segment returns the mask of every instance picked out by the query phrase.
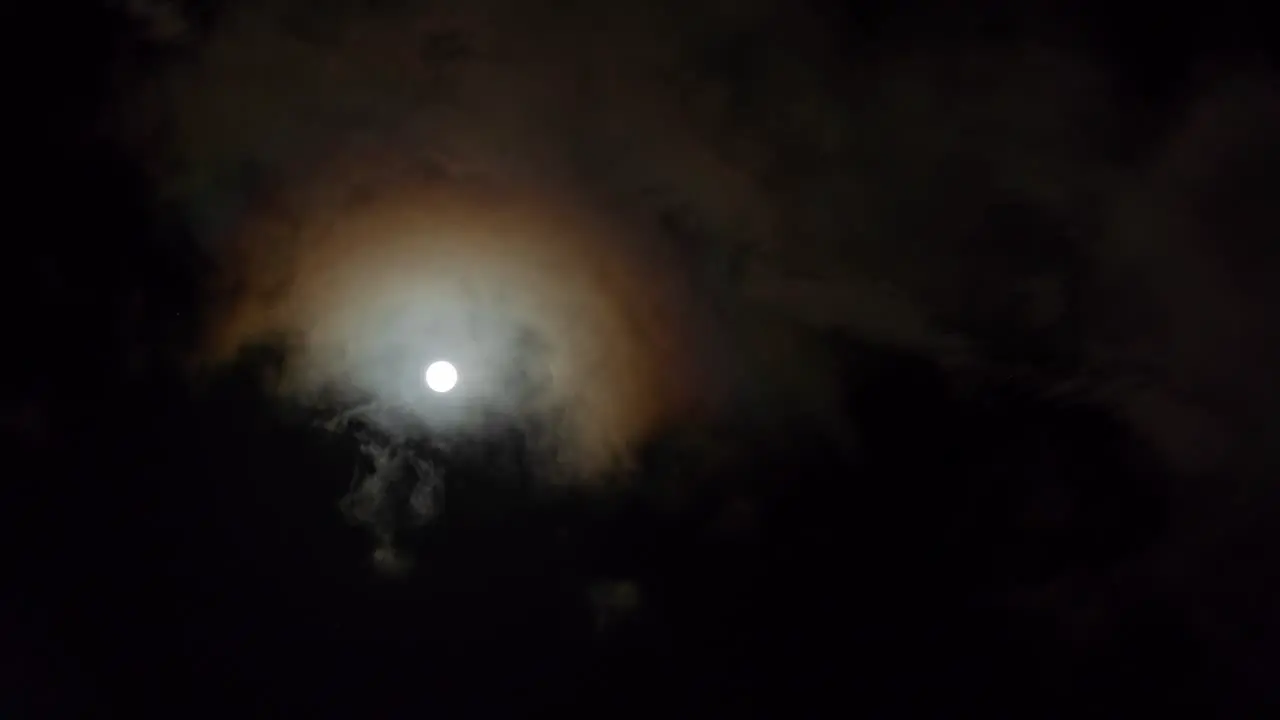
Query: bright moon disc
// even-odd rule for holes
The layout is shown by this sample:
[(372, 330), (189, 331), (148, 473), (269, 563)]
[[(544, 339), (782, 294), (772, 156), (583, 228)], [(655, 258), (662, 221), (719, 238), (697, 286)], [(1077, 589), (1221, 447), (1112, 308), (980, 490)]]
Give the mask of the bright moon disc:
[(442, 360), (434, 362), (426, 368), (425, 381), (430, 390), (440, 393), (445, 393), (453, 389), (457, 382), (458, 376), (456, 369), (451, 363)]

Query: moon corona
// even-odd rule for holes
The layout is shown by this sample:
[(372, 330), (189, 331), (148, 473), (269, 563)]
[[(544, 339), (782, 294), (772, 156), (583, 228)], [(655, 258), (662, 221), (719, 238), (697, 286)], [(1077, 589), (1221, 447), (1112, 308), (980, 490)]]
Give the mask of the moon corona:
[[(203, 362), (228, 361), (253, 342), (286, 337), (289, 351), (275, 390), (304, 404), (322, 395), (359, 405), (411, 407), (416, 420), (431, 428), (480, 432), (494, 419), (545, 423), (548, 440), (556, 445), (556, 472), (586, 479), (626, 461), (630, 452), (690, 402), (697, 335), (687, 331), (689, 301), (642, 224), (632, 225), (628, 216), (616, 221), (573, 192), (526, 191), (507, 185), (448, 183), (393, 176), (372, 186), (361, 202), (344, 200), (335, 170), (249, 212), (226, 246), (226, 294), (214, 295), (217, 305), (202, 354)], [(465, 366), (468, 380), (440, 391), (431, 385), (424, 366), (447, 355), (455, 373)], [(465, 396), (466, 403), (423, 402), (427, 390)]]

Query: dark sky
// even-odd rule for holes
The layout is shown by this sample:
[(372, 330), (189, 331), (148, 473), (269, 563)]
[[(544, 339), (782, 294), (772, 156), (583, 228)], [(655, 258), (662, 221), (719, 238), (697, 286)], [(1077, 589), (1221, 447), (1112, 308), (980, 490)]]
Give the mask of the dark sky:
[[(966, 455), (974, 421), (927, 393), (958, 397), (960, 387), (1013, 387), (1037, 401), (976, 416), (1004, 426), (971, 437), (1022, 458), (1036, 443), (1067, 447), (1105, 425), (1126, 438), (1111, 456), (1149, 447), (1163, 531), (1133, 559), (1018, 587), (992, 607), (1047, 608), (1059, 635), (1125, 646), (1124, 613), (1169, 612), (1246, 688), (1276, 656), (1275, 596), (1258, 564), (1273, 543), (1278, 343), (1274, 190), (1280, 182), (1280, 89), (1257, 21), (1230, 5), (1142, 13), (1098, 3), (991, 3), (964, 12), (941, 3), (457, 2), (260, 0), (224, 3), (124, 0), (16, 22), (8, 72), (26, 100), (15, 113), (16, 176), (25, 179), (9, 305), (28, 378), (4, 409), (21, 458), (79, 450), (69, 475), (138, 476), (133, 493), (88, 492), (114, 509), (110, 523), (78, 509), (52, 557), (89, 566), (76, 532), (162, 534), (180, 527), (196, 568), (233, 566), (226, 553), (281, 551), (252, 567), (359, 565), (337, 537), (342, 490), (298, 485), (307, 472), (350, 478), (340, 452), (280, 420), (280, 412), (315, 415), (338, 431), (360, 422), (383, 451), (430, 437), (493, 438), (512, 424), (539, 441), (539, 478), (604, 496), (607, 478), (644, 474), (655, 446), (679, 448), (657, 485), (715, 486), (729, 498), (716, 523), (764, 529), (761, 506), (792, 492), (817, 505), (861, 504), (800, 523), (841, 528), (909, 507), (926, 526), (956, 495), (961, 476), (910, 483), (915, 454)], [(244, 350), (273, 340), (282, 348), (277, 371), (239, 407), (224, 383)], [(438, 356), (457, 363), (463, 381), (448, 403), (422, 394), (418, 366)], [(296, 510), (289, 542), (242, 538), (234, 551), (210, 549), (242, 511), (257, 534)], [(1094, 420), (1036, 422), (1056, 402), (1084, 404)], [(696, 593), (662, 570), (662, 590), (625, 584), (617, 593)], [(1075, 461), (1044, 455), (1019, 472), (1039, 478)], [(234, 478), (210, 456), (241, 457), (247, 481)], [(189, 525), (174, 508), (216, 495)], [(251, 583), (231, 570), (192, 571), (215, 582)], [(802, 582), (801, 562), (779, 561), (787, 572), (767, 582)], [(914, 447), (892, 462), (877, 459), (877, 446)], [(245, 482), (269, 500), (231, 500)], [(838, 491), (792, 477), (830, 474)], [(109, 378), (97, 388), (82, 368), (99, 364)], [(172, 549), (151, 565), (168, 568), (186, 551)], [(140, 503), (165, 520), (134, 521)], [(392, 522), (359, 517), (379, 535)], [(1128, 492), (1098, 480), (1102, 497)], [(525, 564), (560, 567), (535, 553)], [(862, 470), (821, 470), (847, 460)]]

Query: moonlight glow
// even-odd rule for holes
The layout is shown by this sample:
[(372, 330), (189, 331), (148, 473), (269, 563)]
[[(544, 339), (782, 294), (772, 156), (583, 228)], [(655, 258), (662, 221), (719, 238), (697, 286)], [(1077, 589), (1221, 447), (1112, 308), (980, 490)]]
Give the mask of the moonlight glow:
[(425, 382), (430, 389), (438, 393), (445, 393), (453, 389), (457, 382), (458, 376), (456, 369), (451, 363), (442, 360), (434, 362), (428, 366), (425, 372)]

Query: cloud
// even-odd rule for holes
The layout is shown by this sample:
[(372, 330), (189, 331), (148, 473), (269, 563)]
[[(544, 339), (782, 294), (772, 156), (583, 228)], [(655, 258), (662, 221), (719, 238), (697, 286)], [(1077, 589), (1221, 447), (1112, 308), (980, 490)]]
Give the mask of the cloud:
[[(472, 429), (497, 417), (560, 417), (557, 435), (567, 467), (594, 471), (615, 463), (659, 425), (749, 398), (773, 355), (765, 342), (753, 340), (765, 316), (728, 328), (718, 307), (744, 308), (706, 278), (717, 273), (714, 246), (671, 238), (655, 210), (693, 202), (700, 224), (718, 234), (751, 228), (766, 209), (751, 176), (706, 143), (706, 128), (690, 127), (670, 76), (690, 32), (638, 7), (559, 18), (500, 3), (381, 12), (325, 10), (303, 15), (295, 2), (241, 5), (224, 15), (190, 59), (154, 76), (141, 90), (125, 126), (156, 144), (143, 145), (162, 188), (186, 211), (203, 243), (221, 259), (225, 273), (213, 304), (206, 359), (219, 362), (253, 341), (284, 335), (292, 347), (280, 391), (307, 402), (336, 393), (347, 401), (411, 408), (414, 420), (445, 429)], [(422, 394), (416, 364), (448, 356), (464, 378), (446, 406)], [(532, 392), (514, 392), (511, 374), (537, 379)], [(773, 368), (772, 385), (802, 377)]]
[[(416, 407), (417, 421), (462, 427), (487, 414), (556, 416), (566, 455), (582, 468), (606, 465), (667, 423), (767, 409), (782, 418), (830, 407), (838, 376), (807, 338), (811, 327), (836, 328), (935, 354), (987, 352), (968, 324), (979, 309), (1016, 304), (1011, 288), (1036, 286), (1046, 308), (1066, 307), (1058, 293), (1072, 283), (1083, 287), (1072, 349), (1088, 363), (1154, 366), (1162, 378), (1208, 392), (1255, 373), (1242, 348), (1267, 358), (1257, 299), (1270, 291), (1256, 284), (1244, 294), (1232, 283), (1247, 261), (1226, 268), (1208, 225), (1183, 220), (1228, 155), (1266, 133), (1250, 113), (1271, 107), (1259, 83), (1232, 84), (1212, 75), (1181, 126), (1165, 136), (1085, 55), (1037, 41), (963, 49), (878, 44), (850, 62), (823, 18), (786, 2), (575, 4), (556, 12), (515, 2), (326, 4), (276, 0), (229, 4), (184, 57), (142, 82), (121, 121), (169, 195), (224, 264), (224, 291), (214, 299), (208, 357), (223, 358), (255, 339), (283, 332), (296, 340), (282, 391), (306, 400), (338, 388), (351, 396)], [(412, 367), (437, 355), (456, 356), (465, 381), (475, 379), (465, 412), (419, 406)], [(1028, 206), (1053, 232), (1025, 229), (995, 243), (997, 207)], [(505, 376), (537, 376), (537, 391), (514, 400)]]

